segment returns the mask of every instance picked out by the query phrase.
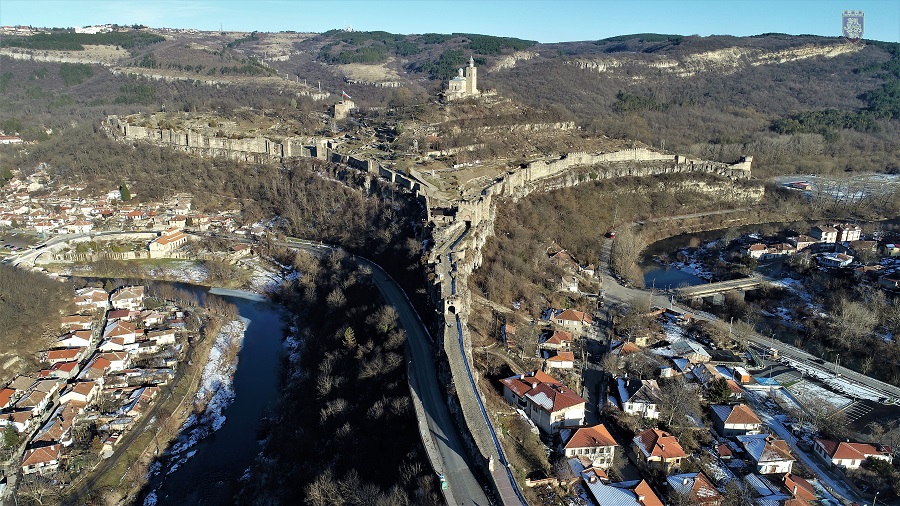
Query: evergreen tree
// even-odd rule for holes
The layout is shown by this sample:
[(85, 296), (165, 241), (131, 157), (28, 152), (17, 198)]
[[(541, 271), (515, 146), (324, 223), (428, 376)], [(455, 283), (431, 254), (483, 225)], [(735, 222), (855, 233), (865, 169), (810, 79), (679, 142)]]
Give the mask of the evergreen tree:
[(122, 183), (119, 188), (120, 193), (120, 197), (122, 201), (127, 201), (131, 200), (132, 197), (130, 191), (125, 183)]

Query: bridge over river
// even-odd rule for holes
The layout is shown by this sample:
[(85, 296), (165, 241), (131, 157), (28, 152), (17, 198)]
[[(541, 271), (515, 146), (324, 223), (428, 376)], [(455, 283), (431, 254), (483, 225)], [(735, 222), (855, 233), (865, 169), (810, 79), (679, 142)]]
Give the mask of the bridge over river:
[(737, 291), (746, 291), (760, 288), (764, 282), (762, 278), (756, 275), (749, 276), (751, 277), (686, 287), (675, 289), (675, 295), (680, 300), (693, 300), (721, 296), (728, 292)]

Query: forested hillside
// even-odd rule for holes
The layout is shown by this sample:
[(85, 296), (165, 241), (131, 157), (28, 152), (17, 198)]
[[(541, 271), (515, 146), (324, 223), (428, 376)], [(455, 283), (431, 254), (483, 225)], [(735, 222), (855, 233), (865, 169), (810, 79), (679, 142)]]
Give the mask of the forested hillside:
[(264, 451), (250, 470), (249, 478), (238, 502), (242, 504), (307, 504), (313, 506), (354, 505), (399, 506), (411, 504), (428, 505), (443, 504), (435, 477), (422, 447), (408, 385), (404, 352), (405, 332), (399, 328), (395, 310), (384, 303), (369, 275), (338, 251), (322, 259), (303, 253), (287, 259), (302, 275), (295, 281), (284, 286), (279, 300), (290, 311), (293, 329), (284, 368), (283, 391)]

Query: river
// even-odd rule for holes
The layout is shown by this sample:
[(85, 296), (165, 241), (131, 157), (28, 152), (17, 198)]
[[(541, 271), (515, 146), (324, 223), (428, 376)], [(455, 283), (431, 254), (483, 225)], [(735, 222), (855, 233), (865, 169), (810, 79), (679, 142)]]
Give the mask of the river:
[(644, 271), (644, 283), (647, 288), (654, 287), (658, 290), (664, 290), (677, 288), (683, 286), (693, 286), (707, 283), (707, 281), (697, 276), (675, 268), (663, 267), (655, 265)]
[[(283, 330), (278, 306), (272, 303), (240, 296), (237, 292), (218, 291), (218, 295), (236, 305), (242, 318), (246, 319), (247, 326), (242, 347), (238, 355), (238, 366), (233, 378), (234, 400), (225, 410), (226, 421), (220, 429), (194, 446), (195, 455), (169, 475), (167, 469), (152, 479), (145, 490), (155, 490), (157, 506), (231, 504), (240, 487), (239, 480), (261, 450), (260, 435), (265, 417), (273, 412), (278, 394), (278, 379)], [(206, 295), (206, 288), (177, 284), (179, 288), (189, 289), (201, 296)]]

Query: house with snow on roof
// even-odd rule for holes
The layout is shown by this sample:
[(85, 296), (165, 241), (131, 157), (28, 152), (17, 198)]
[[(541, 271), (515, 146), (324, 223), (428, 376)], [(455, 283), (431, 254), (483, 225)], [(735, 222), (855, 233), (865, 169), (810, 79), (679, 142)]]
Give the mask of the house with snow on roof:
[(671, 504), (685, 504), (685, 502), (692, 505), (707, 506), (718, 506), (722, 503), (723, 497), (718, 491), (708, 477), (702, 472), (676, 474), (667, 478), (669, 500)]
[(618, 445), (607, 429), (602, 423), (591, 427), (583, 427), (572, 430), (567, 428), (560, 432), (562, 438), (565, 442), (564, 451), (566, 457), (585, 457), (591, 460), (591, 466), (607, 469), (612, 465), (616, 449)]
[(763, 474), (779, 474), (790, 473), (794, 459), (786, 442), (768, 434), (758, 434), (737, 436), (738, 442), (742, 445), (744, 450), (756, 467), (756, 472)]
[(650, 419), (658, 419), (660, 415), (659, 411), (660, 389), (656, 380), (651, 380), (633, 379), (625, 377), (621, 378), (617, 378), (618, 396), (621, 403), (621, 410), (628, 414)]
[(638, 434), (633, 439), (633, 449), (639, 464), (645, 468), (658, 470), (668, 474), (680, 465), (682, 460), (687, 456), (680, 444), (675, 437), (668, 433), (655, 428), (650, 428)]
[(832, 253), (819, 256), (816, 259), (819, 265), (821, 266), (833, 268), (843, 268), (849, 266), (853, 261), (855, 257), (842, 253)]
[(813, 448), (816, 455), (833, 466), (849, 469), (858, 469), (866, 459), (879, 459), (892, 463), (891, 448), (878, 444), (859, 443), (822, 439), (816, 439)]
[(761, 433), (762, 422), (754, 412), (746, 405), (741, 404), (733, 406), (723, 405), (711, 405), (712, 417), (716, 431), (724, 437), (731, 437), (741, 435), (752, 435)]
[(663, 503), (645, 480), (622, 482), (607, 484), (598, 479), (594, 480), (586, 479), (585, 486), (597, 506), (663, 506)]

